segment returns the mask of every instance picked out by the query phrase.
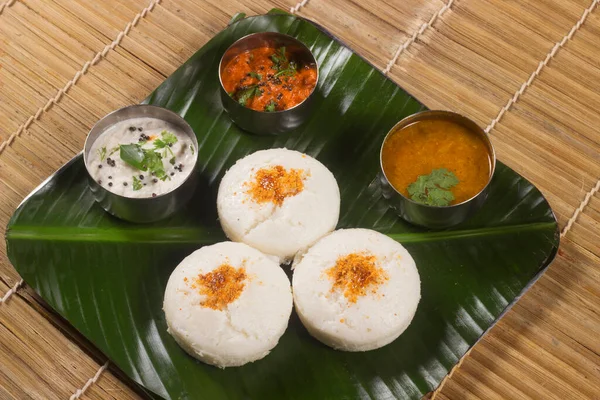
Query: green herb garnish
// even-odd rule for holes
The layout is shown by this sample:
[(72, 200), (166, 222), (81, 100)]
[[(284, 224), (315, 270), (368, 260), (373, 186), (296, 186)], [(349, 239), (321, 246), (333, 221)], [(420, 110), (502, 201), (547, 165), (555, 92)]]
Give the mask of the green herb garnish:
[(163, 149), (162, 155), (163, 159), (167, 157), (169, 153), (173, 156), (173, 151), (169, 148), (178, 141), (177, 137), (172, 133), (167, 131), (162, 131), (161, 133), (162, 139), (155, 139), (153, 143), (155, 149)]
[(284, 45), (283, 47), (281, 47), (273, 54), (270, 57), (274, 64), (274, 67), (278, 70), (280, 70), (288, 61), (286, 55), (286, 49)]
[(162, 160), (162, 156), (158, 153), (152, 150), (145, 150), (145, 160), (147, 167), (148, 171), (154, 174), (155, 177), (164, 181), (168, 178), (163, 165)]
[(280, 69), (275, 75), (274, 73), (274, 77), (287, 76), (294, 76), (297, 72), (297, 64), (293, 61), (288, 63), (287, 67), (285, 68)]
[(247, 74), (249, 76), (257, 79), (260, 80), (262, 79), (262, 76), (256, 72), (252, 71)]
[(163, 166), (161, 154), (151, 149), (144, 149), (138, 144), (120, 145), (120, 156), (123, 161), (135, 168), (142, 171), (149, 171), (155, 175), (158, 179), (164, 180), (168, 178)]
[(147, 171), (147, 165), (145, 162), (145, 152), (139, 144), (127, 144), (120, 146), (120, 158), (125, 162), (138, 170)]
[(253, 85), (239, 91), (237, 95), (238, 99), (237, 98), (238, 103), (244, 106), (246, 106), (247, 101), (251, 98), (256, 96), (260, 96), (262, 94), (262, 90), (256, 85)]
[(272, 100), (264, 107), (265, 112), (275, 112), (276, 110), (277, 103), (273, 100)]
[(432, 206), (448, 206), (455, 198), (453, 194), (449, 189), (457, 185), (459, 181), (455, 174), (443, 168), (439, 169), (435, 169), (428, 175), (422, 175), (418, 177), (416, 181), (410, 184), (407, 189), (412, 200), (416, 202)]
[(193, 145), (190, 144), (189, 148), (190, 148), (192, 155), (196, 154), (195, 153), (195, 151)]
[(162, 149), (168, 147), (169, 147), (174, 144), (177, 143), (178, 139), (177, 138), (173, 133), (163, 130), (161, 133), (162, 139), (158, 139), (154, 140), (154, 147), (158, 149)]
[(281, 47), (270, 57), (274, 64), (273, 68), (279, 71), (272, 76), (275, 78), (282, 76), (294, 76), (297, 72), (298, 67), (296, 63), (288, 60), (285, 51), (285, 47)]
[(113, 155), (115, 152), (119, 151), (120, 147), (121, 146), (117, 146), (113, 148), (108, 155), (109, 157)]
[(98, 153), (100, 158), (100, 161), (103, 162), (106, 157), (107, 150), (106, 147), (102, 147), (101, 149), (98, 149)]
[(142, 187), (142, 183), (140, 179), (136, 176), (134, 174), (133, 179), (133, 190), (136, 191), (141, 189)]
[(175, 165), (176, 159), (175, 157), (172, 157), (169, 161), (171, 165)]

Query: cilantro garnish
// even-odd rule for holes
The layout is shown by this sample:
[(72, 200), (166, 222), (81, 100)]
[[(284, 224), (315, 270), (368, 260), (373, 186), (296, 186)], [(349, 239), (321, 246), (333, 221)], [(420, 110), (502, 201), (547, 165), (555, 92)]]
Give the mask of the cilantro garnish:
[(145, 156), (145, 160), (148, 170), (153, 173), (155, 177), (164, 181), (168, 178), (163, 165), (162, 160), (162, 156), (158, 153), (152, 150), (144, 150)]
[(277, 103), (273, 100), (272, 100), (264, 107), (265, 112), (275, 112), (276, 110)]
[(142, 171), (149, 171), (155, 175), (158, 179), (164, 180), (168, 178), (163, 166), (161, 153), (160, 154), (152, 149), (144, 149), (138, 144), (120, 145), (120, 156), (123, 161), (135, 168)]
[(282, 68), (285, 63), (286, 65), (288, 61), (286, 55), (286, 49), (284, 45), (283, 47), (281, 47), (273, 54), (270, 57), (274, 64), (274, 66), (278, 71)]
[(257, 79), (260, 80), (262, 79), (262, 76), (256, 72), (254, 71), (252, 71), (247, 74), (249, 76)]
[(136, 191), (141, 189), (142, 187), (142, 183), (140, 179), (136, 176), (134, 174), (133, 179), (133, 190)]
[(407, 189), (412, 200), (416, 202), (432, 206), (448, 206), (455, 198), (453, 194), (449, 189), (457, 185), (459, 181), (455, 174), (443, 168), (439, 169), (435, 169), (428, 175), (422, 175), (418, 177), (416, 181), (410, 184)]
[(106, 147), (102, 147), (101, 149), (98, 149), (98, 153), (100, 158), (100, 161), (103, 162), (106, 157), (107, 150)]
[(275, 75), (274, 73), (274, 77), (285, 76), (294, 76), (297, 72), (297, 65), (296, 63), (292, 61), (293, 62), (289, 62), (286, 68), (279, 69), (279, 70)]
[(272, 76), (275, 78), (282, 76), (292, 76), (296, 74), (297, 70), (297, 63), (288, 60), (286, 54), (285, 47), (281, 47), (270, 57), (274, 64), (273, 68), (277, 70), (278, 72)]
[(169, 152), (173, 157), (173, 153), (170, 148), (173, 144), (177, 143), (178, 139), (173, 133), (163, 130), (161, 133), (162, 139), (154, 139), (154, 145), (155, 149), (163, 149), (162, 155), (163, 159), (167, 157)]
[(190, 144), (189, 148), (190, 148), (192, 155), (196, 154), (195, 153), (195, 151), (193, 145)]
[(176, 159), (174, 156), (169, 160), (169, 162), (171, 165), (175, 165)]
[(246, 105), (247, 101), (251, 98), (256, 96), (260, 96), (262, 94), (262, 90), (256, 85), (253, 85), (239, 91), (237, 94), (237, 99), (238, 103), (244, 106)]

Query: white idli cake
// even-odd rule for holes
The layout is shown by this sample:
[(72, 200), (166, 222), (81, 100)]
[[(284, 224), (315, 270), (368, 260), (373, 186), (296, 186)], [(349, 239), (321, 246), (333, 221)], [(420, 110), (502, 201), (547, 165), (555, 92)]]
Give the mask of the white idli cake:
[(220, 184), (217, 200), (218, 213), (222, 228), (231, 240), (245, 243), (267, 254), (277, 256), (281, 263), (291, 259), (298, 251), (307, 247), (334, 229), (338, 222), (340, 207), (340, 192), (333, 174), (320, 162), (300, 152), (284, 149), (271, 149), (256, 152), (241, 159), (226, 173)]
[(304, 254), (299, 254), (294, 261), (293, 292), (295, 307), (300, 319), (311, 335), (325, 344), (339, 350), (352, 351), (366, 351), (385, 346), (400, 336), (409, 325), (416, 311), (420, 298), (420, 279), (414, 260), (401, 244), (380, 233), (365, 229), (346, 229), (336, 231), (322, 238)]
[(292, 294), (289, 280), (278, 264), (258, 251), (242, 243), (224, 242), (199, 249), (183, 260), (171, 274), (166, 288), (163, 307), (169, 332), (181, 347), (191, 355), (206, 363), (220, 367), (240, 366), (265, 357), (277, 344), (287, 327), (292, 308)]

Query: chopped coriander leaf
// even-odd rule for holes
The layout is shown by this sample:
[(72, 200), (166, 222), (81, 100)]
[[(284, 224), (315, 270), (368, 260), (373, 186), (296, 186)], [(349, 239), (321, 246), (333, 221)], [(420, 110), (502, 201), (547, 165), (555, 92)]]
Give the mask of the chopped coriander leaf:
[(190, 144), (189, 148), (190, 148), (192, 155), (196, 154), (195, 153), (195, 151), (193, 145)]
[(262, 76), (256, 72), (254, 71), (252, 71), (247, 74), (247, 75), (253, 78), (255, 78), (259, 80), (263, 79), (262, 78)]
[(274, 73), (274, 78), (276, 78), (280, 76), (294, 76), (297, 72), (297, 64), (294, 62), (289, 62), (289, 63), (286, 68), (282, 69), (280, 69), (275, 75)]
[(164, 181), (167, 177), (163, 164), (162, 160), (162, 156), (158, 153), (152, 150), (144, 150), (145, 157), (144, 161), (147, 167), (147, 170), (154, 174), (157, 178)]
[(133, 190), (136, 191), (141, 189), (142, 188), (142, 184), (140, 180), (137, 176), (133, 176)]
[(125, 145), (120, 145), (120, 158), (126, 163), (137, 169), (145, 171), (147, 169), (147, 165), (145, 165), (145, 152), (139, 144), (127, 144)]
[(170, 146), (174, 144), (178, 141), (177, 137), (172, 133), (167, 131), (162, 131), (161, 134), (162, 138), (154, 140), (154, 144), (155, 148), (164, 148)]
[(174, 165), (176, 161), (176, 158), (173, 156), (169, 161), (171, 165)]
[(106, 157), (107, 151), (106, 147), (102, 147), (101, 149), (98, 149), (98, 153), (100, 158), (100, 161), (103, 162)]
[(162, 131), (161, 134), (162, 138), (153, 140), (154, 145), (155, 149), (164, 149), (162, 153), (162, 157), (165, 158), (167, 157), (169, 153), (173, 156), (173, 151), (169, 148), (178, 141), (176, 136), (172, 133), (167, 131)]
[(288, 62), (286, 55), (286, 49), (284, 45), (283, 47), (281, 47), (272, 55), (270, 57), (274, 64), (275, 69), (279, 70), (280, 69)]
[(455, 198), (453, 194), (449, 189), (457, 185), (459, 181), (455, 174), (443, 168), (439, 169), (435, 169), (428, 175), (422, 175), (418, 177), (416, 181), (410, 184), (407, 188), (408, 193), (413, 201), (432, 206), (448, 206)]
[(271, 100), (265, 107), (265, 112), (275, 112), (276, 110), (277, 103), (273, 100)]
[(262, 90), (257, 87), (259, 86), (255, 85), (253, 85), (249, 87), (238, 92), (238, 103), (244, 106), (245, 106), (249, 99), (253, 97), (258, 96), (262, 94)]

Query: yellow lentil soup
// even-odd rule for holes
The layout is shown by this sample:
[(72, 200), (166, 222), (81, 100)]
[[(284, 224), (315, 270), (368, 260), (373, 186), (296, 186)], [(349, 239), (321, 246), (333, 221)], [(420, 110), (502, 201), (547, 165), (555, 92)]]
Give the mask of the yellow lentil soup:
[[(491, 156), (487, 144), (479, 134), (455, 122), (437, 119), (417, 121), (390, 134), (383, 145), (382, 154), (382, 166), (386, 176), (391, 185), (406, 197), (430, 205), (448, 205), (457, 204), (472, 198), (484, 188), (490, 179), (491, 167)], [(427, 190), (427, 179), (437, 174), (439, 179), (431, 182), (451, 182), (450, 184), (438, 186), (428, 186), (434, 190), (450, 192), (445, 203), (425, 203), (415, 198), (414, 188), (420, 184), (426, 194)]]

